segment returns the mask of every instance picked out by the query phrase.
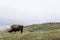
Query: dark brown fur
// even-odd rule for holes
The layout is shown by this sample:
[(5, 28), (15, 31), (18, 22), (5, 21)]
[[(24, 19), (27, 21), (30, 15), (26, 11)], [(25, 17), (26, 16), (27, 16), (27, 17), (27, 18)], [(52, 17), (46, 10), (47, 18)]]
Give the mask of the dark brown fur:
[(7, 31), (10, 32), (14, 32), (21, 31), (22, 34), (23, 32), (23, 25), (15, 24), (11, 26), (11, 30)]

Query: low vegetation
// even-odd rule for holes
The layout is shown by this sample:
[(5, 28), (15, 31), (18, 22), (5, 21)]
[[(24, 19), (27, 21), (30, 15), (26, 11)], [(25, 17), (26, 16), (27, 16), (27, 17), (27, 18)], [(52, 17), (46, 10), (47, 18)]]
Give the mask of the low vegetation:
[(60, 40), (60, 23), (45, 23), (43, 24), (36, 24), (25, 27), (24, 28), (24, 33), (22, 33), (22, 34), (18, 32), (16, 33), (0, 33), (0, 40)]
[(33, 32), (35, 32), (38, 31), (36, 32), (40, 31), (44, 31), (55, 30), (60, 29), (60, 23), (46, 23), (42, 24), (35, 24), (28, 26), (24, 28), (24, 31)]

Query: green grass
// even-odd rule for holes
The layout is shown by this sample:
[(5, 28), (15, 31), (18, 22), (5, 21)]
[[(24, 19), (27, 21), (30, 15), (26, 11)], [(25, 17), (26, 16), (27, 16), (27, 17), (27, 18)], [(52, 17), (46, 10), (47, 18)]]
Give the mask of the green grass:
[(36, 24), (30, 25), (24, 28), (24, 31), (33, 32), (39, 31), (43, 31), (54, 30), (60, 29), (60, 23), (45, 23), (43, 24)]
[(43, 24), (37, 24), (31, 25), (24, 27), (24, 31), (21, 35), (21, 33), (0, 33), (0, 40), (60, 40), (60, 23), (45, 23)]
[(3, 36), (0, 37), (0, 40), (54, 40), (52, 39), (56, 40), (59, 39), (60, 40), (60, 30), (53, 30), (49, 31), (39, 32), (28, 32), (21, 34), (18, 33), (14, 34), (10, 34)]

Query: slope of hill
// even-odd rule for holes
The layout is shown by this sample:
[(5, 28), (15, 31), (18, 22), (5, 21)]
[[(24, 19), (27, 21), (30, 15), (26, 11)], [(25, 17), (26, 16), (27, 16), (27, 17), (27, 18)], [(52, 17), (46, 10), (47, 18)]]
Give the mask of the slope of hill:
[(5, 33), (0, 34), (0, 40), (60, 40), (60, 23), (45, 23), (43, 24), (36, 24), (24, 27), (24, 33), (20, 34), (22, 33), (16, 33), (14, 34), (15, 33), (11, 34), (13, 33), (3, 34)]
[(39, 32), (27, 32), (22, 34), (18, 33), (14, 34), (7, 34), (9, 35), (5, 34), (0, 35), (0, 40), (60, 40), (60, 30), (51, 30), (53, 31), (49, 31)]
[(24, 28), (24, 31), (30, 31), (32, 32), (37, 31), (44, 31), (55, 30), (60, 29), (60, 23), (56, 22), (58, 23), (50, 22), (52, 23), (47, 23), (39, 24), (35, 24), (27, 26)]

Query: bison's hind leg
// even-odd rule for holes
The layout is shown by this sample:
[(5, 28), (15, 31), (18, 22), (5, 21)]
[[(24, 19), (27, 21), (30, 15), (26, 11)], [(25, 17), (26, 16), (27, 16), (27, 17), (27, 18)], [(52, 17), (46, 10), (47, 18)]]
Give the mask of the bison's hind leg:
[(23, 33), (23, 29), (21, 29), (21, 33)]

